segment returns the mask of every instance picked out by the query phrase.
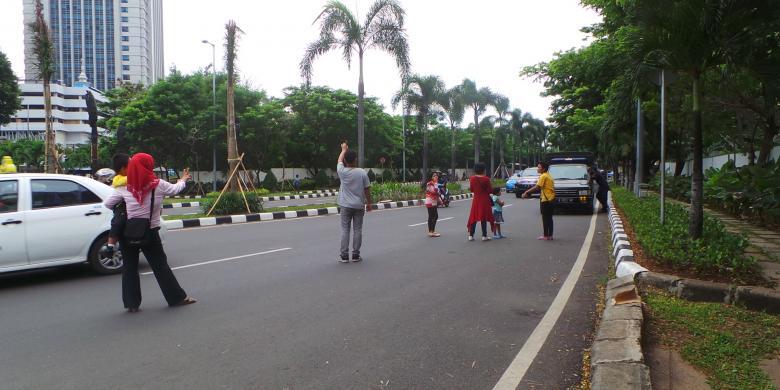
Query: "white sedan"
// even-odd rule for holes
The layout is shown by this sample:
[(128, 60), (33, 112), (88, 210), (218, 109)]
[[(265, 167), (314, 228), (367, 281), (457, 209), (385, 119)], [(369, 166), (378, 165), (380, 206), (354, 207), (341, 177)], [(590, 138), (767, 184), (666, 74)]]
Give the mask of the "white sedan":
[(0, 273), (56, 266), (75, 263), (88, 262), (94, 271), (101, 274), (121, 273), (123, 262), (120, 252), (109, 258), (103, 258), (98, 252), (106, 241), (113, 213), (101, 204), (114, 191), (110, 186), (88, 178), (68, 175), (46, 174), (2, 174), (0, 178)]

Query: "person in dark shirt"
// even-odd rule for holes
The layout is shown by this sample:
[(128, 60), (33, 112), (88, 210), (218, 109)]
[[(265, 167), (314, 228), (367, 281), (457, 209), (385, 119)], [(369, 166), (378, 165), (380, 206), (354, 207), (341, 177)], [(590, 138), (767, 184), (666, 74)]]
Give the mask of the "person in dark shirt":
[(591, 183), (595, 182), (598, 186), (596, 197), (601, 205), (600, 212), (607, 212), (608, 208), (608, 200), (607, 194), (610, 189), (609, 185), (604, 177), (595, 167), (591, 167), (589, 170), (590, 179)]

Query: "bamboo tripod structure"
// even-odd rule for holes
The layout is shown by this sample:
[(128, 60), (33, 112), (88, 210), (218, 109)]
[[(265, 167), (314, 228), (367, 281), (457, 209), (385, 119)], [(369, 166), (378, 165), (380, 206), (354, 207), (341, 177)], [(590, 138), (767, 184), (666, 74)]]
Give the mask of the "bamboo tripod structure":
[(206, 215), (210, 216), (213, 211), (219, 203), (227, 189), (229, 188), (232, 181), (235, 180), (243, 199), (248, 215), (251, 211), (245, 192), (246, 191), (250, 190), (250, 185), (252, 191), (256, 191), (256, 187), (255, 187), (251, 177), (247, 175), (249, 186), (239, 171), (239, 168), (245, 174), (247, 174), (247, 170), (243, 163), (244, 153), (243, 153), (236, 159), (230, 159), (227, 161), (238, 161), (238, 163), (233, 170), (216, 200)]

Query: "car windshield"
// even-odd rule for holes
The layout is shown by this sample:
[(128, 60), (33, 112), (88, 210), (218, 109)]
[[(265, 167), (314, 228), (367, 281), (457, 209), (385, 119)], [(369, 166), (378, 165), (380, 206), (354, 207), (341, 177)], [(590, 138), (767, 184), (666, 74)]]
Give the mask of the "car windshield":
[(562, 164), (558, 165), (550, 165), (549, 172), (552, 177), (557, 180), (583, 180), (588, 178), (587, 166), (583, 164)]
[(536, 168), (527, 168), (522, 172), (522, 176), (525, 177), (538, 177), (539, 175)]

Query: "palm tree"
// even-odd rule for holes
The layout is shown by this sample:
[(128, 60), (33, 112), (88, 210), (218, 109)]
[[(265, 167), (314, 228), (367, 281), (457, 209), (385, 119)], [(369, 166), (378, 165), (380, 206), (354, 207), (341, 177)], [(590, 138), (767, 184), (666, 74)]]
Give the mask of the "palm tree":
[(444, 113), (446, 114), (448, 123), (451, 131), (451, 160), (450, 169), (452, 178), (456, 177), (455, 171), (456, 161), (456, 129), (464, 118), (465, 110), (465, 106), (459, 87), (455, 87), (448, 90), (442, 95), (442, 99), (439, 103)]
[(320, 38), (309, 45), (300, 64), (301, 73), (308, 85), (311, 79), (313, 62), (318, 57), (332, 50), (340, 50), (349, 68), (354, 53), (358, 56), (359, 70), (358, 95), (358, 165), (363, 168), (365, 164), (364, 125), (364, 96), (363, 65), (364, 55), (367, 50), (374, 48), (382, 50), (394, 57), (403, 79), (410, 70), (409, 50), (404, 23), (405, 11), (396, 0), (377, 0), (370, 8), (362, 25), (351, 11), (342, 2), (333, 0), (327, 3), (315, 21), (320, 21)]
[(523, 112), (519, 109), (515, 108), (511, 113), (510, 126), (511, 131), (515, 141), (514, 142), (515, 149), (513, 159), (514, 157), (515, 162), (519, 162), (522, 166), (522, 156), (521, 152), (523, 133)]
[[(225, 55), (227, 76), (227, 99), (226, 103), (227, 113), (227, 151), (229, 170), (228, 176), (233, 172), (238, 164), (238, 152), (236, 134), (236, 121), (234, 101), (234, 90), (236, 78), (237, 39), (239, 34), (244, 33), (232, 19), (226, 25), (226, 40), (225, 47), (226, 51)], [(229, 191), (236, 191), (238, 188), (238, 180), (231, 180), (227, 183)]]
[(445, 84), (438, 76), (430, 75), (426, 76), (412, 75), (406, 81), (403, 88), (395, 94), (392, 100), (393, 107), (396, 107), (401, 101), (407, 109), (416, 112), (416, 122), (418, 130), (423, 133), (423, 178), (427, 178), (429, 165), (428, 125), (428, 121), (437, 108), (441, 106), (442, 97), (445, 93)]
[(52, 114), (50, 82), (55, 70), (54, 56), (55, 57), (54, 49), (48, 27), (43, 14), (43, 6), (40, 0), (36, 0), (35, 5), (35, 21), (27, 26), (32, 30), (33, 40), (35, 65), (39, 79), (43, 81), (44, 97), (45, 121), (45, 148), (44, 171), (48, 173), (54, 173), (58, 172), (58, 164), (56, 148), (56, 140), (52, 125)]
[[(495, 124), (498, 128), (497, 135), (495, 127), (492, 129), (493, 135), (491, 138), (491, 172), (495, 172), (495, 160), (494, 147), (496, 143), (499, 151), (500, 166), (504, 166), (505, 162), (504, 160), (503, 139), (503, 127), (507, 122), (506, 115), (509, 110), (509, 100), (506, 96), (499, 94), (494, 94), (491, 104), (498, 114), (495, 118)], [(496, 134), (498, 138), (496, 142)]]
[(488, 105), (490, 105), (494, 96), (490, 88), (484, 87), (478, 90), (475, 82), (469, 79), (464, 79), (462, 83), (459, 87), (462, 98), (465, 105), (472, 109), (475, 129), (474, 140), (474, 162), (480, 162), (480, 139), (481, 135), (480, 128), (480, 118), (484, 113)]

